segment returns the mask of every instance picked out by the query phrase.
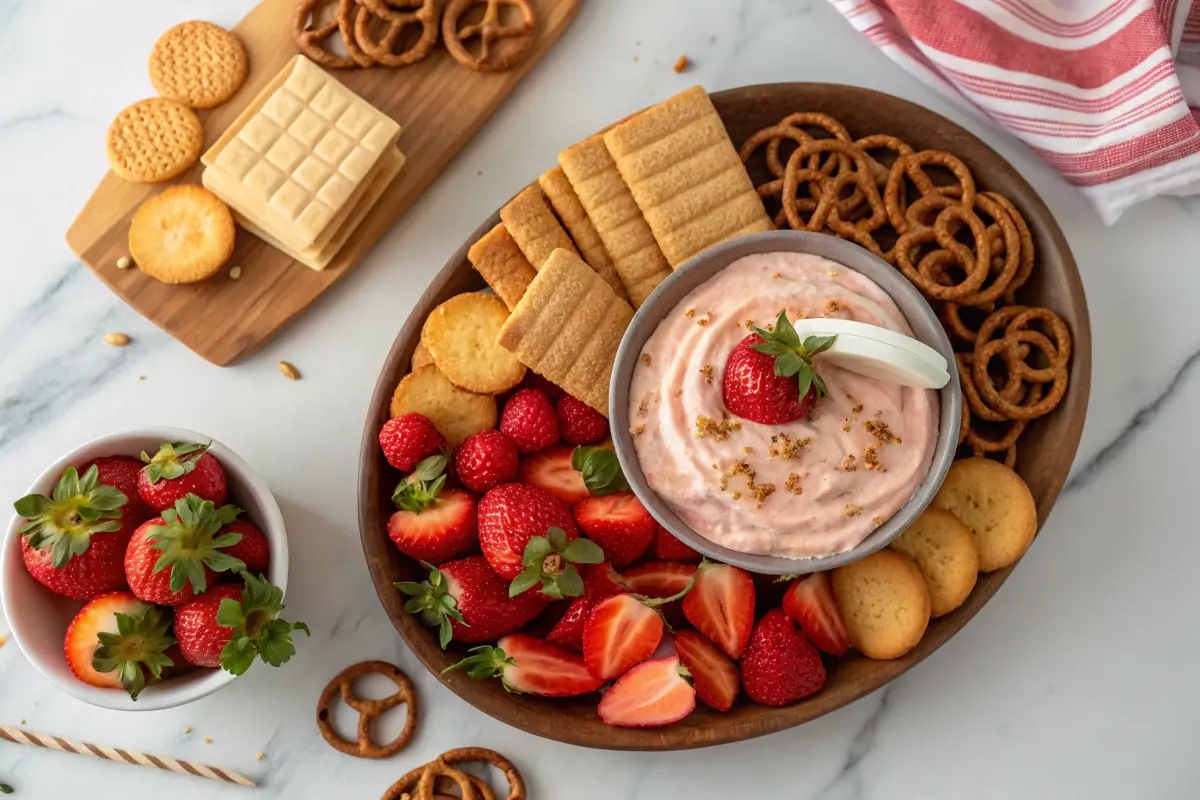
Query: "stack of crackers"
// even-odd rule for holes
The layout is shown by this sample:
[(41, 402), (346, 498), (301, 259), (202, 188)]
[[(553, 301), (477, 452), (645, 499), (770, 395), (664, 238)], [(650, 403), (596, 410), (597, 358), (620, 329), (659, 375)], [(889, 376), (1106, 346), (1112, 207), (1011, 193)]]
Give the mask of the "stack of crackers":
[(202, 184), (229, 205), (241, 226), (307, 266), (318, 270), (326, 268), (397, 175), (406, 160), (396, 145), (401, 126), (306, 58), (298, 55), (273, 79), (201, 159), (206, 168)]
[(607, 416), (609, 383), (617, 348), (635, 310), (674, 269), (701, 251), (724, 240), (774, 227), (706, 91), (696, 86), (560, 153), (558, 167), (547, 172), (500, 211), (501, 222), (472, 246), (467, 257), (509, 311), (494, 341), (524, 365)]

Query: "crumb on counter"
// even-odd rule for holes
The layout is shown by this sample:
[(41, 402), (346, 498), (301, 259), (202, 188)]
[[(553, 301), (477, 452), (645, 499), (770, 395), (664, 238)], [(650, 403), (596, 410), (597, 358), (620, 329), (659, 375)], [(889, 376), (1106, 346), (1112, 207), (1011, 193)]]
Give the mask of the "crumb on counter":
[(256, 760), (262, 761), (264, 757), (264, 753), (260, 752), (256, 754)]
[(127, 256), (122, 256), (117, 259), (116, 264), (117, 268), (123, 270), (128, 269), (132, 267), (132, 263), (131, 259)]
[(213, 740), (209, 737), (205, 737), (204, 742), (206, 744), (211, 744)]
[(2, 648), (6, 643), (6, 639), (7, 638), (2, 635), (0, 635), (0, 648)]
[(681, 55), (680, 57), (674, 65), (673, 69), (675, 73), (682, 73), (689, 67), (690, 61), (686, 55)]
[(186, 726), (184, 730), (185, 735), (186, 734), (190, 734), (193, 730), (192, 726)]

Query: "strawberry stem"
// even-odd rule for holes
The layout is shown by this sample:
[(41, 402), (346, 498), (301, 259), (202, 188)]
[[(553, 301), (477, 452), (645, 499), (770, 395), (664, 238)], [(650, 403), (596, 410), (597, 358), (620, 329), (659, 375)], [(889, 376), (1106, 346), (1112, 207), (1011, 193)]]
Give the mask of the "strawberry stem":
[(401, 480), (392, 495), (392, 500), (399, 508), (417, 514), (432, 505), (441, 502), (439, 495), (447, 479), (445, 472), (448, 466), (450, 454), (447, 452), (428, 457), (417, 464), (413, 473)]
[(506, 690), (512, 693), (520, 693), (506, 681), (502, 680), (505, 668), (510, 666), (514, 667), (518, 666), (515, 660), (507, 655), (501, 648), (487, 645), (483, 645), (469, 649), (467, 657), (443, 670), (441, 674), (445, 675), (457, 671), (465, 671), (467, 675), (473, 679), (487, 679), (500, 677)]
[(117, 626), (117, 633), (103, 632), (98, 634), (99, 645), (93, 654), (92, 667), (98, 672), (105, 673), (119, 671), (122, 685), (134, 702), (145, 687), (147, 671), (155, 679), (162, 679), (162, 668), (173, 666), (173, 661), (164, 654), (165, 650), (176, 643), (175, 638), (165, 635), (172, 621), (156, 607), (150, 605), (138, 616), (117, 612), (114, 616)]
[(245, 583), (240, 601), (232, 598), (222, 599), (215, 618), (218, 625), (233, 629), (230, 640), (224, 647), (220, 657), (222, 668), (234, 675), (242, 675), (251, 667), (256, 657), (275, 668), (290, 660), (295, 653), (295, 646), (291, 635), (292, 631), (299, 630), (310, 636), (311, 632), (304, 622), (292, 623), (277, 617), (284, 608), (282, 589), (271, 584), (266, 577), (243, 572), (242, 577)]
[(825, 383), (815, 371), (812, 362), (813, 357), (828, 350), (836, 342), (837, 336), (809, 336), (803, 342), (788, 319), (786, 310), (781, 310), (771, 331), (755, 327), (752, 331), (762, 338), (763, 342), (751, 345), (753, 350), (773, 357), (775, 375), (781, 377), (797, 376), (799, 397), (804, 398), (812, 387), (815, 393), (818, 398), (829, 394)]
[(223, 548), (229, 547), (241, 541), (242, 533), (228, 533), (217, 536), (222, 527), (233, 521), (242, 512), (242, 508), (229, 504), (216, 509), (213, 502), (190, 493), (176, 502), (174, 508), (165, 510), (162, 515), (166, 525), (151, 526), (147, 535), (152, 548), (162, 552), (153, 569), (155, 573), (170, 568), (170, 587), (172, 592), (181, 592), (189, 581), (195, 594), (202, 594), (207, 588), (206, 566), (216, 572), (242, 572), (245, 568), (244, 562), (224, 552)]
[(66, 468), (56, 485), (51, 497), (33, 494), (21, 498), (13, 504), (17, 514), (28, 521), (16, 533), (26, 536), (29, 546), (36, 551), (51, 546), (53, 565), (57, 568), (65, 567), (72, 557), (79, 556), (87, 551), (92, 534), (121, 530), (123, 514), (122, 509), (129, 499), (115, 487), (99, 484), (99, 468), (93, 464), (81, 478), (74, 466)]
[(585, 592), (585, 586), (575, 564), (598, 564), (603, 562), (605, 557), (601, 548), (592, 541), (582, 538), (569, 541), (564, 530), (551, 526), (544, 537), (532, 537), (527, 544), (523, 557), (525, 568), (509, 586), (509, 597), (515, 597), (531, 589), (540, 583), (542, 595), (551, 599), (560, 600), (566, 597), (579, 597)]
[(436, 568), (426, 562), (421, 562), (423, 567), (429, 570), (429, 579), (421, 582), (395, 582), (395, 587), (410, 598), (405, 604), (404, 609), (407, 613), (420, 615), (424, 625), (439, 628), (439, 644), (444, 651), (453, 636), (452, 619), (465, 627), (470, 627), (456, 606), (456, 599), (448, 593), (448, 589), (444, 575)]

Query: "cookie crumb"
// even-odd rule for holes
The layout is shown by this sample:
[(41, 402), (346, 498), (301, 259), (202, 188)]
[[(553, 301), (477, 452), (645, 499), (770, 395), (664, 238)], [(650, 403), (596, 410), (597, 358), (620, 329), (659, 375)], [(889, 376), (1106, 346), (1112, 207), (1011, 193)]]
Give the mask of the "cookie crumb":
[(850, 432), (851, 428), (851, 423), (849, 417), (843, 419), (842, 428), (843, 432)]
[(126, 256), (122, 256), (117, 259), (116, 264), (117, 268), (123, 270), (128, 269), (132, 267), (132, 260)]
[(213, 740), (209, 737), (205, 737), (204, 742), (206, 744), (211, 744)]
[(789, 492), (796, 495), (803, 495), (803, 489), (800, 485), (801, 477), (798, 473), (793, 472), (788, 474), (785, 484), (785, 489)]
[(859, 515), (864, 510), (862, 505), (846, 504), (844, 507), (844, 514), (849, 517), (853, 517)]
[(781, 278), (781, 273), (777, 272), (776, 272), (771, 275), (772, 280), (773, 279), (777, 279)]
[(823, 317), (824, 316), (828, 316), (837, 313), (842, 310), (843, 306), (837, 299), (830, 299), (826, 305)]
[(741, 498), (742, 494), (740, 491), (735, 491), (732, 495), (733, 500), (738, 500)]
[(852, 413), (856, 415), (861, 414), (863, 408), (863, 404), (858, 404), (851, 409)]
[(776, 488), (774, 484), (770, 483), (753, 485), (752, 492), (757, 501), (760, 507), (769, 496), (775, 492)]
[(242, 275), (242, 267), (238, 266), (235, 266), (230, 269), (229, 274), (229, 278), (232, 280), (238, 280)]
[(27, 720), (23, 718), (19, 721), (22, 726), (26, 724)]
[(745, 446), (743, 449), (744, 453), (749, 454), (753, 453), (753, 447), (749, 446)]
[(705, 364), (707, 365), (703, 365), (699, 371), (704, 375), (706, 383), (711, 384), (713, 383), (713, 366)]
[(684, 315), (689, 319), (693, 318), (696, 314), (696, 310), (694, 308), (690, 308), (684, 311)]
[(674, 73), (682, 73), (689, 67), (690, 61), (686, 55), (681, 55), (673, 67)]
[(278, 365), (280, 372), (287, 378), (291, 380), (301, 380), (301, 374), (295, 366), (289, 362), (284, 361), (280, 361)]
[(847, 455), (842, 464), (842, 470), (846, 472), (854, 472), (857, 468), (855, 464), (856, 458), (854, 455)]
[(138, 377), (138, 381), (142, 381), (146, 380), (147, 376), (143, 375), (139, 375)]
[(744, 325), (747, 330), (753, 331), (754, 327), (755, 327), (753, 319), (745, 319)]
[(630, 433), (635, 436), (639, 435), (644, 432), (645, 426), (643, 423), (638, 425), (634, 426), (629, 429)]
[(641, 362), (644, 366), (651, 366), (651, 357), (648, 353), (643, 353), (640, 358)]
[(891, 432), (889, 426), (886, 422), (873, 420), (869, 420), (863, 423), (865, 429), (881, 443), (886, 444), (894, 443), (899, 444), (903, 441)]
[(838, 274), (837, 270), (832, 269), (828, 269), (827, 271), (826, 269), (826, 274), (830, 277), (836, 277)]
[(103, 341), (113, 347), (125, 347), (131, 342), (130, 337), (124, 333), (115, 332), (106, 334), (103, 338)]
[(872, 522), (874, 523), (875, 527), (879, 527), (883, 524), (885, 520), (880, 516), (876, 516), (872, 518)]
[(635, 63), (640, 61), (640, 57), (638, 55), (634, 55), (633, 58), (633, 60)]
[(184, 730), (185, 735), (186, 734), (190, 734), (193, 730), (191, 726), (186, 726)]
[(794, 440), (787, 433), (782, 433), (771, 436), (771, 444), (768, 449), (769, 455), (784, 460), (791, 460), (799, 457), (801, 450), (810, 444), (812, 438), (806, 437)]
[(864, 450), (862, 458), (867, 470), (872, 471), (886, 471), (879, 459), (878, 452), (881, 443), (876, 443), (867, 446)]
[(256, 754), (256, 760), (262, 761), (264, 757), (264, 753), (260, 752)]
[(740, 422), (726, 419), (719, 421), (700, 414), (695, 420), (696, 438), (703, 438), (710, 437), (719, 442), (728, 440), (732, 432), (740, 430), (742, 426)]

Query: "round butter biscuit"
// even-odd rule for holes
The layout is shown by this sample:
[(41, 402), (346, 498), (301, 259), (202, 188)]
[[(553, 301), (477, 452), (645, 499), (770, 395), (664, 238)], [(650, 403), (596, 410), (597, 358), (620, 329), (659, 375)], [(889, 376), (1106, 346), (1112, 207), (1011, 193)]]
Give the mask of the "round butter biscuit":
[(955, 462), (932, 503), (934, 507), (949, 511), (965, 523), (974, 535), (979, 554), (979, 570), (990, 573), (1014, 563), (1032, 543), (1038, 524), (1036, 504), (1028, 486), (1011, 468), (987, 458), (977, 457)]
[(411, 357), (410, 370), (414, 371), (423, 366), (434, 364), (433, 359), (427, 348), (420, 342), (418, 342)]
[(163, 98), (150, 98), (133, 104), (120, 112), (111, 124), (107, 132), (106, 151), (111, 168), (118, 176), (131, 181), (149, 183), (166, 181), (182, 173), (199, 158), (203, 146), (204, 134), (200, 121), (192, 110), (183, 104)]
[(222, 104), (232, 97), (244, 83), (248, 73), (248, 61), (245, 49), (237, 36), (221, 27), (205, 21), (188, 21), (170, 28), (155, 43), (149, 59), (149, 72), (152, 85), (161, 96), (197, 109), (209, 108)]
[(509, 316), (509, 310), (502, 300), (492, 294), (473, 292), (456, 295), (442, 303), (430, 313), (423, 326), (421, 342), (429, 352), (438, 369), (453, 384), (468, 391), (483, 394), (500, 394), (518, 385), (526, 374), (526, 368), (513, 354), (496, 343), (498, 333)]
[(885, 549), (833, 571), (833, 589), (853, 647), (868, 657), (876, 659), (895, 659), (909, 652), (921, 639), (929, 623), (931, 606), (930, 595), (924, 578), (916, 563), (901, 554)]
[(915, 561), (925, 579), (930, 594), (932, 618), (940, 617), (959, 607), (968, 597), (976, 584), (979, 568), (979, 557), (974, 538), (969, 528), (950, 512), (936, 508), (929, 508), (890, 544), (891, 548)]
[(216, 275), (233, 254), (236, 230), (233, 217), (228, 207), (212, 193), (199, 186), (181, 185), (167, 188), (144, 202), (133, 215), (129, 230), (129, 249), (134, 260), (144, 273), (162, 282), (172, 284), (195, 283)]
[(495, 427), (498, 414), (495, 399), (489, 395), (471, 393), (455, 386), (433, 365), (426, 365), (415, 370), (404, 377), (396, 387), (390, 405), (391, 416), (395, 417), (412, 412), (420, 413), (430, 419), (452, 447), (456, 448), (469, 436), (482, 430)]

